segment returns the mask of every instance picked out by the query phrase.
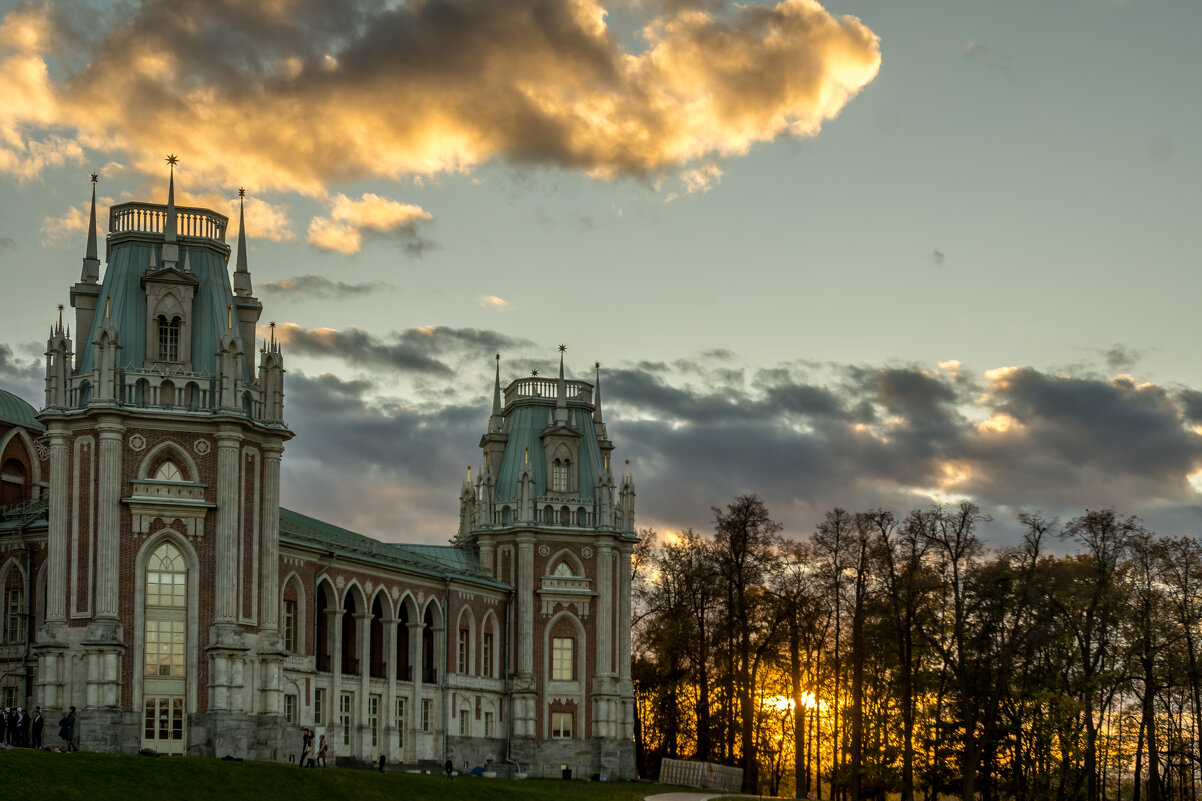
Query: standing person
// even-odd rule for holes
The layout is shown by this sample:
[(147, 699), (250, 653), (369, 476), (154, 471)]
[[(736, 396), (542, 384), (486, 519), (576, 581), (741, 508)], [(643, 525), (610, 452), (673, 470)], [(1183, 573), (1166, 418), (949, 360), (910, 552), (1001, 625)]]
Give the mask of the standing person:
[(31, 743), (31, 747), (38, 749), (42, 748), (42, 744), (43, 730), (45, 721), (40, 711), (40, 707), (35, 707), (31, 727), (31, 732), (32, 736)]
[(312, 746), (313, 734), (311, 730), (307, 727), (302, 729), (302, 750), (299, 757), (298, 764), (299, 767), (306, 767), (306, 758), (310, 758), (309, 753)]
[(5, 707), (2, 713), (0, 713), (0, 742), (8, 743), (7, 727), (8, 719), (11, 713), (11, 709), (9, 707)]
[(10, 745), (16, 747), (19, 743), (18, 738), (19, 708), (10, 710), (7, 719), (5, 741)]
[(28, 715), (23, 707), (18, 707), (16, 746), (23, 748), (28, 747), (29, 724), (30, 720)]
[(453, 763), (452, 759), (450, 755), (448, 755), (444, 767), (447, 780), (453, 780)]
[(70, 705), (68, 714), (66, 718), (67, 743), (70, 751), (78, 751), (78, 745), (76, 728), (77, 724), (76, 708)]
[(325, 734), (320, 735), (317, 756), (317, 761), (323, 768), (328, 767), (327, 763), (328, 747)]

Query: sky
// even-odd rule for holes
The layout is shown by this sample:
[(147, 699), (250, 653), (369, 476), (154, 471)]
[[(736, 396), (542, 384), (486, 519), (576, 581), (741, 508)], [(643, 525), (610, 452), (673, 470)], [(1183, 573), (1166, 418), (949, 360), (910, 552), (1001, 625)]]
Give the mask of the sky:
[(639, 527), (711, 530), (714, 507), (757, 492), (789, 536), (806, 536), (829, 507), (910, 509), (972, 498), (994, 519), (984, 533), (998, 545), (1014, 541), (1016, 514), (1035, 510), (1064, 521), (1088, 508), (1114, 507), (1168, 536), (1196, 535), (1202, 523), (1202, 366), (1196, 356), (1202, 276), (1202, 120), (1196, 40), (1202, 5), (1184, 0), (848, 0), (733, 3), (720, 0), (450, 0), (383, 4), (311, 0), (84, 3), (0, 2), (0, 385), (38, 404), (45, 332), (79, 273), (93, 170), (101, 203), (166, 199), (166, 154), (176, 153), (179, 200), (235, 215), (238, 187), (244, 187), (253, 284), (285, 346), (287, 422), (296, 433), (283, 463), (283, 505), (386, 540), (444, 543), (457, 525), (457, 493), (488, 420), (494, 353), (502, 354), (502, 380), (553, 370), (562, 343), (569, 377), (590, 379), (599, 360), (609, 433), (637, 482)]

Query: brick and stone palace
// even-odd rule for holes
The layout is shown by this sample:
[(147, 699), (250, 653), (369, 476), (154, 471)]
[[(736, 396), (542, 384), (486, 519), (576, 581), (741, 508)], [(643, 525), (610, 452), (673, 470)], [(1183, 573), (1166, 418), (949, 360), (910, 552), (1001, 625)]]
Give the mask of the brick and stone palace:
[(0, 701), (9, 706), (41, 706), (51, 722), (75, 704), (83, 748), (131, 753), (145, 747), (168, 753), (286, 761), (300, 750), (301, 725), (324, 731), (335, 755), (410, 764), (454, 758), (455, 764), (557, 776), (563, 764), (580, 776), (633, 777), (633, 707), (630, 667), (631, 550), (634, 543), (634, 487), (628, 473), (615, 481), (598, 384), (564, 378), (562, 350), (558, 379), (526, 377), (501, 385), (499, 360), (479, 471), (460, 487), (460, 525), (449, 547), (380, 542), (279, 507), (281, 461), (291, 433), (284, 419), (284, 358), (278, 343), (258, 335), (262, 304), (253, 296), (244, 232), (240, 229), (231, 277), (225, 215), (175, 204), (173, 176), (166, 205), (126, 201), (110, 208), (104, 274), (98, 254), (95, 193), (81, 278), (70, 289), (75, 341), (60, 314), (47, 343), (44, 410), (0, 390)]

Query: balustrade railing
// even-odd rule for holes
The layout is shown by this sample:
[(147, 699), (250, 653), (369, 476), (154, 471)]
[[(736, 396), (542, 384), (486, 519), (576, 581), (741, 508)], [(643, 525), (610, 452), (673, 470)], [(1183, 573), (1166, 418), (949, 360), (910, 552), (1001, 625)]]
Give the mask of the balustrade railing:
[[(167, 221), (167, 206), (140, 202), (128, 202), (115, 205), (110, 209), (109, 235), (127, 233), (142, 233), (163, 234)], [(176, 206), (176, 226), (178, 236), (206, 239), (224, 243), (228, 224), (228, 218), (211, 210), (201, 208)]]
[[(506, 405), (520, 398), (557, 398), (557, 379), (534, 377), (516, 379), (509, 383), (504, 392)], [(565, 384), (566, 399), (591, 401), (593, 397), (593, 386), (590, 382), (575, 380), (567, 380)]]

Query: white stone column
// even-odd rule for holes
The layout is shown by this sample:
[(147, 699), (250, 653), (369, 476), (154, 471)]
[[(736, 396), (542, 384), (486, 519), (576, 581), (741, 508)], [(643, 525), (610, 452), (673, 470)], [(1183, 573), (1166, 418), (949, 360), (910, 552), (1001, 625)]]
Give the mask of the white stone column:
[(261, 512), (261, 547), (262, 563), (260, 597), (261, 608), (260, 613), (261, 629), (279, 631), (279, 518), (280, 468), (283, 446), (278, 443), (272, 442), (263, 444), (263, 488)]
[(97, 618), (116, 619), (118, 610), (118, 580), (120, 557), (120, 494), (122, 475), (122, 451), (125, 428), (117, 420), (103, 417), (97, 426), (99, 437), (99, 463), (97, 473), (97, 548), (96, 557), (95, 610)]
[(241, 437), (237, 429), (223, 428), (216, 434), (217, 448), (217, 496), (215, 550), (216, 554), (215, 623), (230, 625), (236, 621), (238, 596), (237, 589), (237, 565), (239, 556), (237, 530), (239, 514), (237, 493), (240, 471), (239, 448)]
[(50, 434), (50, 485), (48, 514), (49, 524), (47, 548), (48, 552), (46, 618), (48, 624), (62, 624), (66, 622), (67, 600), (67, 563), (69, 520), (69, 488), (68, 473), (69, 449), (67, 435), (60, 429), (52, 428)]
[(613, 550), (609, 543), (598, 543), (596, 551), (597, 600), (596, 633), (596, 664), (599, 677), (610, 677), (614, 676), (613, 642), (612, 638), (613, 632)]
[(619, 588), (618, 602), (619, 613), (618, 630), (620, 634), (618, 660), (621, 680), (629, 681), (631, 677), (631, 564), (632, 548), (628, 544), (620, 547), (618, 568)]
[(369, 611), (354, 614), (357, 634), (357, 656), (359, 663), (359, 683), (357, 703), (360, 738), (359, 755), (365, 758), (370, 757), (370, 728), (368, 698), (370, 691), (370, 626), (372, 615)]
[(391, 611), (389, 617), (382, 619), (382, 624), (384, 628), (383, 647), (387, 685), (386, 695), (381, 715), (387, 723), (384, 736), (384, 742), (390, 762), (398, 760), (397, 735), (397, 723), (395, 716), (396, 683), (398, 667), (396, 657), (398, 619), (391, 617)]
[(421, 730), (421, 703), (423, 682), (422, 667), (422, 636), (425, 625), (420, 621), (407, 623), (409, 634), (409, 654), (413, 685), (413, 694), (409, 701), (410, 707), (407, 711), (406, 738), (406, 749), (408, 753), (418, 754), (416, 738)]
[(517, 671), (518, 677), (533, 677), (533, 656), (534, 580), (534, 549), (535, 539), (531, 536), (522, 536), (517, 538), (518, 550), (517, 590), (518, 606)]

